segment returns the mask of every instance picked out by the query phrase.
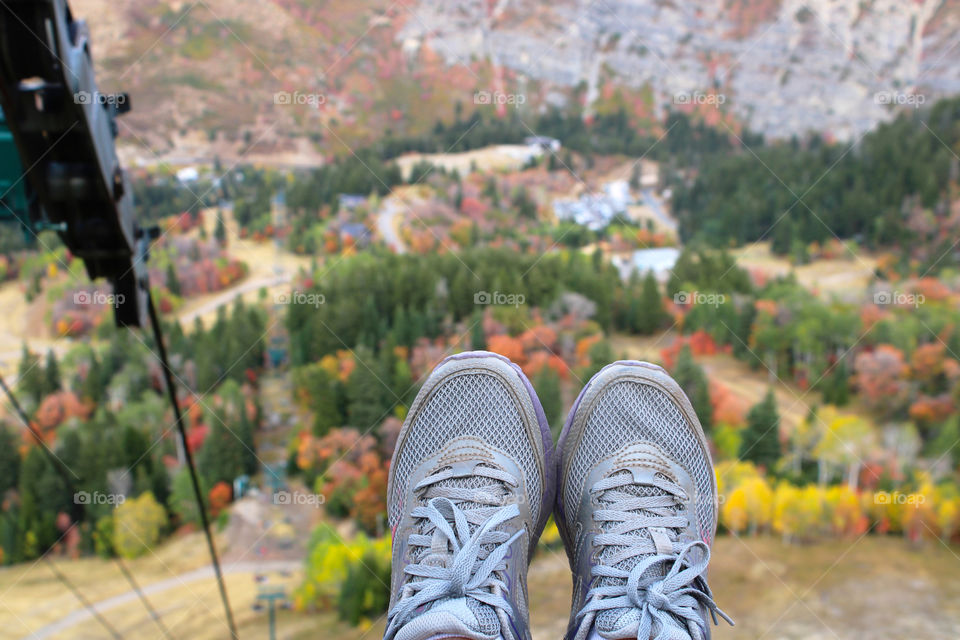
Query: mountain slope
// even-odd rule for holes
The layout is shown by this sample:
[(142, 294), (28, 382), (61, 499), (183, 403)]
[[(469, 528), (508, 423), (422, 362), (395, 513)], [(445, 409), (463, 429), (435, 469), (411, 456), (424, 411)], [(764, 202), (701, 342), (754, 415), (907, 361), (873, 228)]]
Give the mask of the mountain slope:
[(128, 159), (189, 161), (196, 157), (282, 157), (305, 162), (375, 138), (388, 130), (402, 134), (423, 132), (439, 118), (451, 118), (458, 102), (467, 113), (487, 96), (501, 114), (515, 107), (528, 114), (547, 105), (587, 107), (588, 112), (627, 108), (638, 126), (654, 129), (666, 108), (696, 110), (713, 123), (744, 123), (771, 136), (782, 137), (814, 130), (842, 139), (854, 138), (900, 108), (877, 99), (878, 92), (908, 105), (960, 91), (960, 67), (954, 64), (960, 40), (960, 0), (684, 0), (559, 0), (546, 4), (529, 0), (335, 0), (318, 4), (305, 0), (203, 0), (193, 3), (164, 0), (72, 0), (73, 13), (88, 20), (93, 36), (93, 52), (104, 90), (129, 90), (134, 110), (123, 118), (121, 131)]

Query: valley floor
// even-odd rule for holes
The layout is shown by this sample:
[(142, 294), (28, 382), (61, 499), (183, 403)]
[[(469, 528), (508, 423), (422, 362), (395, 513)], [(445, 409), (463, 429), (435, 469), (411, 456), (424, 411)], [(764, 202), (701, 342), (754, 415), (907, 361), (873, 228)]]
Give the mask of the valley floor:
[[(897, 537), (870, 536), (805, 545), (787, 545), (772, 537), (742, 538), (719, 536), (714, 548), (710, 580), (717, 602), (737, 622), (736, 628), (716, 627), (714, 638), (855, 639), (954, 638), (960, 623), (960, 558), (956, 550), (931, 539), (916, 547)], [(69, 639), (109, 637), (89, 617), (42, 563), (0, 570), (0, 637)], [(195, 569), (180, 570), (198, 558), (176, 559), (192, 546), (202, 553), (202, 545), (191, 545), (188, 538), (157, 551), (159, 555), (129, 563), (174, 636), (201, 639), (226, 637), (214, 581)], [(103, 603), (99, 610), (125, 637), (158, 638), (162, 637), (132, 593), (124, 599), (125, 586), (112, 563), (89, 559), (57, 564), (92, 600)], [(569, 610), (570, 578), (563, 549), (539, 549), (529, 575), (533, 637), (537, 640), (555, 640), (563, 635)], [(312, 614), (281, 611), (278, 617), (278, 638), (294, 640), (335, 637), (345, 640), (372, 640), (382, 636), (384, 619), (354, 630), (337, 621), (332, 614)], [(251, 610), (256, 592), (252, 567), (237, 565), (227, 579), (241, 638), (260, 638), (267, 635), (266, 613)]]

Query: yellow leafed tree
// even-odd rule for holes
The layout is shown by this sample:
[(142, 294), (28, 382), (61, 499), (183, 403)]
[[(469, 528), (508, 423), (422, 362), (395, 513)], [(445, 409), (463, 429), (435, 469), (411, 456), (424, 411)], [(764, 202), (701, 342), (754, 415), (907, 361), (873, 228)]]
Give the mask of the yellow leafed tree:
[(143, 554), (159, 542), (162, 533), (167, 524), (167, 517), (164, 508), (157, 502), (152, 493), (148, 491), (133, 499), (127, 500), (117, 507), (114, 517), (114, 545), (118, 554), (127, 558), (132, 558)]
[(867, 420), (858, 416), (838, 414), (828, 422), (825, 421), (827, 428), (814, 450), (814, 454), (823, 464), (844, 469), (848, 486), (853, 490), (857, 488), (859, 472), (863, 464), (877, 446), (876, 432), (872, 424)]
[(859, 531), (864, 518), (858, 494), (846, 486), (832, 486), (825, 491), (824, 501), (826, 516), (832, 533), (837, 536), (854, 535)]
[(730, 492), (723, 505), (722, 514), (725, 526), (733, 531), (738, 532), (748, 529), (751, 534), (770, 525), (773, 500), (773, 493), (765, 479), (759, 476), (754, 476), (746, 479), (737, 487)]
[(823, 515), (823, 501), (822, 490), (812, 485), (804, 488), (800, 488), (784, 483), (780, 483), (777, 488), (774, 499), (774, 530), (783, 535), (786, 540), (803, 539), (809, 539), (815, 537), (819, 531)]

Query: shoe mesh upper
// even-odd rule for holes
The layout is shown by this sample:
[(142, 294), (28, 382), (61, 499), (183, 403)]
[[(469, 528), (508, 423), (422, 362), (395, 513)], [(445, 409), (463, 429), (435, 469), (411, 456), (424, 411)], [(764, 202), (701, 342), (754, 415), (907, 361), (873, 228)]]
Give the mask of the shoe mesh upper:
[[(435, 389), (431, 398), (421, 406), (410, 428), (409, 436), (396, 462), (395, 479), (403, 484), (399, 488), (401, 495), (406, 494), (408, 479), (419, 464), (436, 454), (453, 439), (466, 435), (473, 436), (510, 456), (522, 469), (527, 490), (531, 516), (535, 522), (539, 520), (543, 488), (543, 479), (533, 452), (542, 446), (539, 442), (531, 443), (517, 401), (498, 376), (481, 373), (464, 373), (447, 379)], [(394, 525), (401, 519), (401, 501), (392, 500), (390, 507), (390, 525)]]
[[(597, 401), (573, 453), (567, 476), (564, 480), (564, 504), (568, 510), (577, 508), (582, 492), (590, 489), (584, 485), (586, 477), (597, 462), (624, 447), (637, 442), (653, 442), (676, 463), (683, 467), (691, 476), (699, 496), (694, 498), (696, 514), (701, 531), (712, 532), (715, 520), (711, 471), (699, 439), (677, 406), (666, 393), (651, 385), (628, 381), (620, 381), (610, 384)], [(575, 514), (568, 511), (568, 524), (575, 522)]]

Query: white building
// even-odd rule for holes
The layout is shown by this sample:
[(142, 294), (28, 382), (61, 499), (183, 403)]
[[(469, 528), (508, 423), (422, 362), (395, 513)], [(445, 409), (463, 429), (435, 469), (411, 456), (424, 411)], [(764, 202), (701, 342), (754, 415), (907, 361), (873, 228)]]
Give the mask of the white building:
[(680, 254), (680, 249), (671, 247), (636, 250), (628, 256), (613, 256), (610, 261), (618, 270), (622, 279), (627, 280), (634, 273), (644, 276), (651, 270), (658, 281), (666, 281)]

